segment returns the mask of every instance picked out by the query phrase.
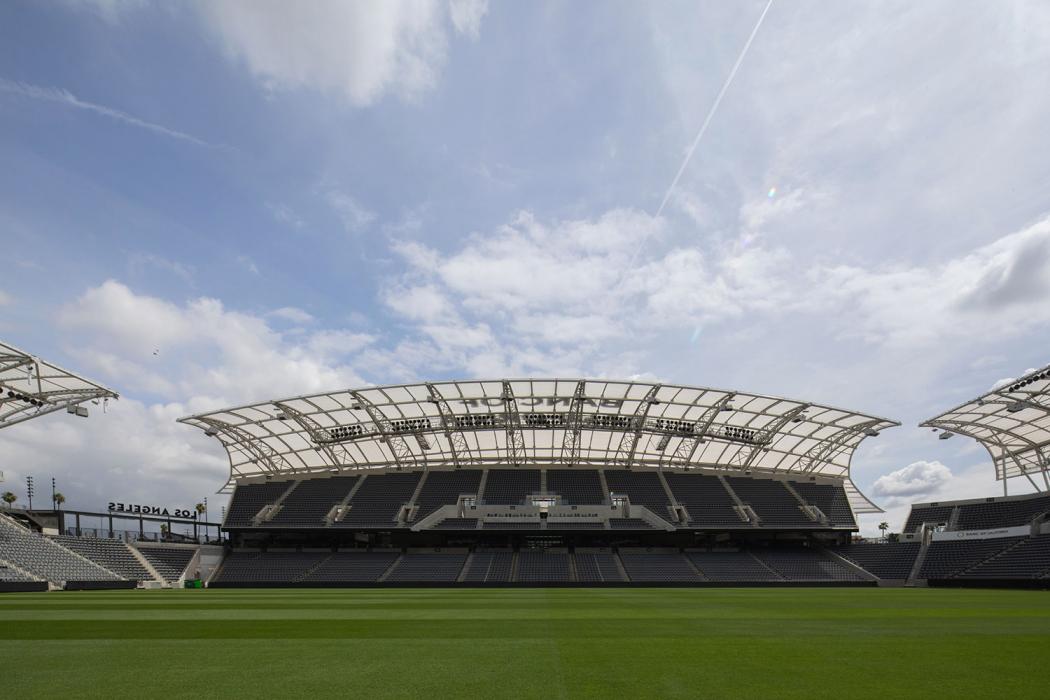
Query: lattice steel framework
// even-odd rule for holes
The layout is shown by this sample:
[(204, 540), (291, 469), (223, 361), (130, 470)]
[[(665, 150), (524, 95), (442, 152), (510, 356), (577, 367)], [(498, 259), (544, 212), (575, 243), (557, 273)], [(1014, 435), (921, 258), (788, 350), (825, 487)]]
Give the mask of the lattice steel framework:
[(435, 382), (344, 390), (225, 409), (179, 419), (205, 430), (222, 442), (230, 457), (230, 480), (281, 473), (305, 474), (356, 469), (480, 465), (533, 467), (540, 465), (705, 468), (739, 472), (816, 474), (844, 479), (858, 513), (878, 510), (849, 483), (851, 457), (862, 440), (898, 422), (810, 402), (718, 389), (638, 382), (556, 378)]
[(64, 409), (82, 416), (87, 416), (87, 408), (80, 405), (86, 402), (103, 402), (118, 398), (117, 393), (105, 387), (36, 357), (0, 341), (0, 429)]
[(1015, 478), (1024, 478), (1038, 490), (1050, 492), (1050, 370), (1048, 365), (926, 421), (919, 425), (943, 431), (942, 435), (959, 434), (973, 438), (985, 447), (993, 461), (997, 480), (1001, 480), (1006, 495), (1008, 480)]

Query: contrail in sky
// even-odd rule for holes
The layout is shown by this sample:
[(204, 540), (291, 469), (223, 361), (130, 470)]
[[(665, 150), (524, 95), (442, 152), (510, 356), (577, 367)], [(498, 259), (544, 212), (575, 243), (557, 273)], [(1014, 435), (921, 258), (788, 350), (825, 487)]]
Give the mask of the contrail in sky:
[(65, 89), (39, 86), (0, 78), (0, 91), (18, 95), (36, 100), (51, 102), (95, 113), (123, 123), (169, 137), (181, 140), (201, 146), (210, 147), (213, 145), (191, 135), (154, 123), (143, 120), (121, 111), (99, 104), (82, 100)]

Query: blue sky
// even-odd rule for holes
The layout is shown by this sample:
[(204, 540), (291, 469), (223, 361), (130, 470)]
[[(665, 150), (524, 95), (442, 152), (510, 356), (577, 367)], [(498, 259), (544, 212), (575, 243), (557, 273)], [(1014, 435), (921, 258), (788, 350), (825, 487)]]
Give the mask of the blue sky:
[[(3, 432), (0, 448), (8, 481), (55, 474), (74, 506), (96, 507), (111, 499), (194, 502), (222, 484), (225, 460), (218, 447), (173, 419), (196, 410), (358, 384), (501, 375), (629, 377), (750, 390), (826, 402), (895, 418), (905, 424), (862, 447), (853, 466), (858, 485), (886, 508), (894, 526), (910, 501), (1000, 493), (986, 455), (974, 443), (936, 441), (915, 423), (1046, 361), (1050, 329), (1050, 135), (1050, 8), (1044, 3), (774, 2), (716, 112), (710, 109), (767, 3), (212, 2), (16, 2), (0, 5), (0, 236), (6, 254), (0, 284), (0, 338), (116, 387), (124, 397), (105, 415), (74, 423), (58, 415)], [(711, 123), (673, 191), (668, 188), (707, 115)]]

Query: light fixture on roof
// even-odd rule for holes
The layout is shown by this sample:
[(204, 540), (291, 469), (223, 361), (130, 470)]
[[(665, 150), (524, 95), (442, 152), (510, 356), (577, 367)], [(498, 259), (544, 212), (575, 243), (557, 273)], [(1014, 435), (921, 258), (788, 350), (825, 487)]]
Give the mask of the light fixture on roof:
[(801, 413), (797, 415), (792, 419), (793, 424), (794, 423), (800, 423), (804, 421), (807, 417), (804, 413)]
[(213, 427), (207, 427), (204, 432), (206, 436), (213, 437), (218, 434), (218, 430)]
[(1022, 411), (1026, 406), (1024, 402), (1016, 401), (1007, 405), (1007, 411), (1011, 413), (1016, 413)]
[(946, 440), (952, 437), (954, 434), (950, 432), (946, 431), (939, 435), (939, 439), (942, 440)]
[(730, 402), (725, 402), (727, 403), (723, 404), (720, 410), (724, 412), (729, 411), (733, 411), (734, 409), (733, 404)]
[(278, 410), (275, 414), (276, 419), (283, 421), (288, 420), (289, 416), (282, 410)]
[(352, 410), (362, 410), (363, 406), (359, 403), (353, 403), (351, 407)]
[(83, 406), (73, 405), (71, 404), (67, 406), (67, 413), (80, 417), (85, 418), (89, 416), (88, 408)]
[(422, 434), (416, 434), (414, 436), (422, 451), (427, 451), (431, 449), (431, 445)]
[(669, 435), (663, 435), (658, 442), (655, 449), (659, 452), (663, 452), (667, 447), (669, 443), (671, 436)]
[(867, 428), (865, 431), (865, 435), (869, 437), (874, 437), (879, 436), (880, 432), (872, 428)]

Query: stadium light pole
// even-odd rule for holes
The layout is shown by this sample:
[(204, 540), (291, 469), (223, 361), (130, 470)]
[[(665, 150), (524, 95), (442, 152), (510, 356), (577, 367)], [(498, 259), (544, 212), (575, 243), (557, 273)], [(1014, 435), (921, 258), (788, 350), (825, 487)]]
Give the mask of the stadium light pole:
[(33, 478), (31, 475), (27, 475), (26, 478), (27, 487), (28, 509), (32, 511), (32, 498), (34, 494), (33, 482)]

